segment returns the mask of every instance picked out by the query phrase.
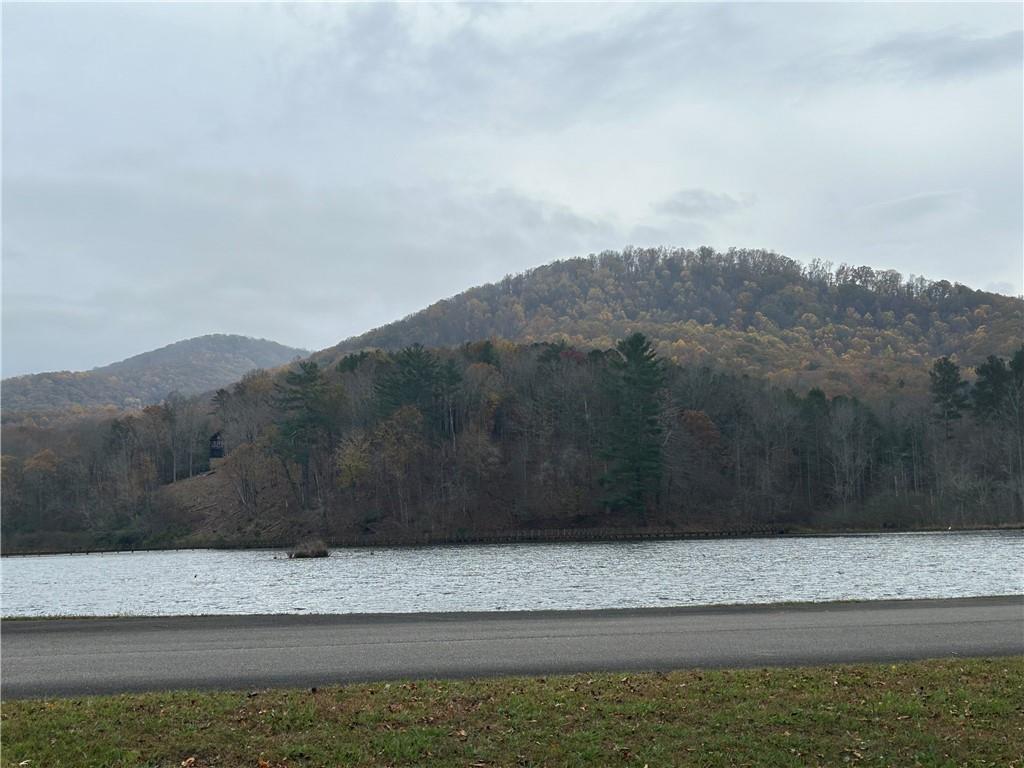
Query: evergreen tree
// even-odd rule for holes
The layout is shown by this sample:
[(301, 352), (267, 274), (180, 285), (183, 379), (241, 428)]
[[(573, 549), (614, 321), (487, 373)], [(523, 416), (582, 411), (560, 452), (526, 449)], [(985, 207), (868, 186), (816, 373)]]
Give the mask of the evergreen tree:
[(363, 350), (359, 352), (347, 355), (338, 362), (336, 369), (338, 373), (348, 373), (356, 371), (362, 363), (370, 357), (369, 352)]
[(391, 363), (377, 380), (375, 387), (379, 411), (382, 416), (388, 416), (404, 406), (413, 406), (421, 413), (428, 428), (436, 435), (453, 436), (455, 429), (455, 397), (461, 382), (461, 375), (453, 360), (449, 359), (443, 365), (438, 357), (418, 343), (393, 354)]
[(980, 420), (1007, 420), (1012, 422), (1020, 409), (1020, 403), (1024, 394), (1024, 345), (1022, 345), (1008, 361), (991, 354), (985, 362), (976, 368), (977, 380), (972, 391), (972, 403), (976, 417)]
[(311, 469), (317, 448), (329, 441), (331, 409), (328, 383), (322, 371), (316, 362), (300, 362), (297, 370), (288, 371), (283, 382), (276, 385), (275, 406), (285, 415), (279, 426), (279, 449), (283, 455), (299, 464), (302, 470), (302, 501), (309, 504), (314, 489), (320, 501), (320, 485), (318, 476)]
[(643, 334), (635, 333), (620, 342), (608, 357), (609, 383), (614, 406), (607, 437), (606, 456), (609, 461), (608, 471), (602, 479), (605, 494), (605, 503), (610, 509), (635, 511), (645, 523), (647, 510), (655, 505), (661, 480), (662, 462), (661, 451), (660, 396), (665, 384), (665, 366)]
[(974, 413), (989, 434), (999, 441), (1007, 463), (1009, 485), (1017, 496), (1018, 509), (1024, 512), (1024, 345), (1022, 345), (1008, 361), (993, 355), (976, 368), (978, 378), (972, 393)]
[(944, 425), (946, 440), (952, 439), (952, 424), (962, 417), (962, 413), (969, 405), (966, 393), (967, 383), (962, 380), (959, 366), (952, 362), (949, 357), (944, 356), (935, 361), (929, 374), (931, 395), (935, 408), (935, 418)]
[(287, 372), (283, 383), (277, 383), (275, 404), (286, 416), (281, 429), (283, 435), (293, 442), (307, 445), (315, 441), (316, 435), (326, 427), (327, 413), (327, 382), (317, 362), (301, 362), (298, 369)]
[(376, 384), (376, 393), (381, 414), (387, 416), (406, 404), (414, 406), (428, 419), (435, 414), (440, 378), (440, 365), (435, 355), (418, 343), (401, 350), (393, 355), (391, 364), (382, 374)]

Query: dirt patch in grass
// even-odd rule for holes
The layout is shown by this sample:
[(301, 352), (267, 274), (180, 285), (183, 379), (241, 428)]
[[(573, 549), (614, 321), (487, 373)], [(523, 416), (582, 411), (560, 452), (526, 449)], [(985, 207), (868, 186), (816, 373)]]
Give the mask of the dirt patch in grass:
[(148, 766), (198, 768), (209, 766), (559, 766), (811, 766), (815, 765), (998, 766), (1024, 768), (1024, 657), (752, 670), (689, 670), (676, 672), (361, 684), (318, 689), (204, 693), (184, 692), (5, 702), (2, 708), (2, 763), (7, 766)]

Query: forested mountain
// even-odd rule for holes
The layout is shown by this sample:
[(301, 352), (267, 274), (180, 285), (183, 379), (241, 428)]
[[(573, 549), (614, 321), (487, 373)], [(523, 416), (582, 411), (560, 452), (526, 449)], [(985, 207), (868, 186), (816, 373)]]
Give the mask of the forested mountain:
[(236, 335), (214, 334), (181, 341), (106, 366), (83, 372), (50, 372), (4, 379), (2, 383), (2, 406), (5, 415), (28, 412), (63, 411), (74, 408), (85, 409), (107, 406), (136, 408), (160, 402), (172, 392), (188, 395), (214, 390), (238, 380), (249, 371), (276, 367), (308, 354), (306, 350), (291, 348), (271, 341)]
[[(746, 530), (758, 526), (828, 530), (1024, 524), (1024, 345), (1009, 358), (993, 356), (976, 363), (970, 384), (960, 366), (945, 356), (923, 366), (929, 392), (872, 405), (851, 397), (779, 389), (762, 379), (670, 362), (639, 333), (602, 350), (584, 351), (563, 343), (474, 342), (454, 349), (430, 350), (414, 344), (397, 352), (355, 352), (328, 368), (307, 360), (276, 372), (256, 372), (209, 398), (174, 398), (136, 413), (67, 421), (45, 430), (30, 423), (4, 424), (2, 544), (7, 552), (106, 547), (289, 544), (310, 535), (335, 540), (439, 537), (552, 528)], [(214, 434), (227, 456), (210, 460), (208, 447)]]
[(723, 254), (704, 247), (698, 250), (634, 249), (557, 262), (463, 292), (398, 321), (345, 341), (313, 357), (328, 366), (350, 352), (372, 348), (395, 350), (417, 342), (429, 347), (448, 347), (480, 339), (499, 338), (522, 342), (563, 340), (582, 349), (605, 349), (635, 330), (646, 334), (664, 357), (688, 365), (708, 365), (767, 378), (778, 385), (865, 397), (897, 393), (907, 387), (921, 395), (927, 387), (926, 371), (932, 359), (947, 355), (967, 363), (983, 360), (990, 354), (1009, 355), (1020, 343), (1024, 326), (1024, 301), (943, 281), (931, 282), (921, 277), (906, 279), (896, 271), (813, 262), (807, 266), (777, 254), (759, 250), (731, 250)]
[[(864, 267), (806, 266), (765, 251), (701, 251), (631, 251), (559, 262), (445, 300), (408, 318), (275, 370), (223, 374), (222, 389), (179, 373), (168, 388), (208, 394), (169, 396), (166, 378), (145, 390), (158, 403), (129, 412), (93, 410), (77, 419), (6, 418), (3, 427), (3, 545), (6, 552), (157, 545), (282, 544), (311, 534), (334, 540), (436, 537), (545, 528), (720, 530), (764, 526), (826, 530), (1024, 524), (1024, 301)], [(197, 358), (186, 343), (155, 352), (164, 369), (125, 360), (110, 381), (153, 381), (152, 370), (188, 371)], [(283, 360), (242, 356), (241, 369), (278, 366)], [(206, 337), (215, 346), (259, 344), (239, 337)], [(210, 458), (211, 437), (226, 455)]]

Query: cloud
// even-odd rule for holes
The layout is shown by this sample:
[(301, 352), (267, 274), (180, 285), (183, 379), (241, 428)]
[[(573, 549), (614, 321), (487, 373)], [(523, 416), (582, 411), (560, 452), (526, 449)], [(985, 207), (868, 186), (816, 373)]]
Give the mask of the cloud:
[(964, 190), (952, 190), (920, 193), (892, 200), (875, 203), (861, 207), (854, 212), (855, 216), (869, 224), (898, 225), (908, 227), (915, 227), (920, 219), (939, 216), (948, 217), (973, 208), (973, 194)]
[(1024, 57), (1024, 31), (1018, 30), (987, 36), (977, 36), (954, 30), (930, 34), (918, 33), (905, 33), (873, 45), (863, 51), (859, 59), (865, 66), (878, 72), (902, 76), (929, 79), (964, 78), (977, 76), (988, 72), (1019, 68)]
[(716, 193), (703, 189), (684, 189), (678, 191), (670, 197), (658, 203), (654, 207), (657, 212), (685, 219), (711, 219), (735, 213), (753, 204), (751, 200), (740, 200), (727, 194)]
[(382, 188), (354, 186), (309, 187), (289, 179), (245, 174), (184, 174), (156, 180), (64, 182), (12, 179), (5, 184), (6, 213), (14, 224), (4, 228), (5, 273), (4, 292), (4, 375), (59, 368), (87, 368), (178, 339), (213, 332), (238, 332), (320, 349), (416, 310), (427, 302), (548, 260), (600, 250), (624, 239), (611, 225), (582, 216), (568, 207), (526, 197), (512, 190), (468, 190), (413, 185)]
[(470, 286), (558, 258), (635, 244), (771, 247), (796, 258), (870, 263), (972, 284), (1019, 283), (1022, 243), (1022, 80), (1019, 7), (1007, 5), (838, 4), (834, 5), (294, 5), (164, 4), (13, 4), (3, 10), (3, 358), (5, 373), (96, 366), (200, 332), (236, 332), (315, 349), (396, 318)]

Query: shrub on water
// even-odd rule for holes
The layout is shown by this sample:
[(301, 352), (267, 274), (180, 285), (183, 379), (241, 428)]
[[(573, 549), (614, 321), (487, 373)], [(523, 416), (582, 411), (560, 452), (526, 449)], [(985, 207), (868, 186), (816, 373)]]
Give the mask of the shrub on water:
[(329, 556), (329, 551), (326, 544), (321, 539), (312, 539), (301, 543), (289, 550), (288, 555), (289, 558), (316, 558)]

